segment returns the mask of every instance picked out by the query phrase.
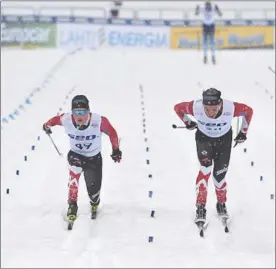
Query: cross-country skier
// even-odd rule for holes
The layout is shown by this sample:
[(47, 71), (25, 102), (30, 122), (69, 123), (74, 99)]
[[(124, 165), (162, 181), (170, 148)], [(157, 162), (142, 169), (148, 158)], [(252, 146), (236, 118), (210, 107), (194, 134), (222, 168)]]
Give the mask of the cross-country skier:
[(89, 101), (85, 95), (77, 95), (72, 100), (71, 109), (72, 109), (71, 113), (65, 113), (59, 116), (53, 117), (43, 124), (43, 129), (47, 134), (51, 134), (52, 132), (50, 127), (60, 125), (64, 127), (67, 135), (69, 136), (71, 148), (68, 153), (69, 175), (69, 185), (68, 203), (69, 205), (67, 213), (68, 220), (74, 221), (76, 219), (78, 207), (77, 203), (78, 197), (79, 179), (83, 171), (84, 177), (91, 206), (91, 214), (92, 218), (96, 218), (97, 209), (100, 202), (100, 195), (102, 179), (102, 167), (101, 144), (101, 133), (105, 133), (109, 136), (112, 146), (113, 151), (110, 157), (116, 162), (120, 162), (122, 154), (119, 145), (117, 133), (107, 118), (90, 112)]
[[(208, 183), (208, 179), (213, 171), (213, 181), (215, 188), (217, 198), (217, 202), (216, 206), (217, 212), (220, 217), (228, 218), (228, 214), (226, 206), (227, 194), (227, 184), (225, 178), (228, 168), (231, 154), (232, 136), (232, 128), (231, 126), (232, 118), (242, 116), (242, 120), (241, 129), (235, 139), (236, 143), (243, 143), (247, 138), (247, 134), (249, 126), (253, 113), (252, 108), (244, 104), (231, 101), (221, 98), (221, 92), (213, 88), (204, 91), (201, 99), (188, 102), (183, 102), (175, 105), (174, 109), (178, 116), (185, 124), (188, 130), (197, 129), (195, 136), (198, 158), (200, 165), (200, 170), (196, 179), (196, 188), (197, 192), (196, 201), (196, 216), (195, 223), (201, 222), (205, 223), (206, 219), (206, 206)], [(192, 121), (188, 115), (193, 115), (197, 122)]]

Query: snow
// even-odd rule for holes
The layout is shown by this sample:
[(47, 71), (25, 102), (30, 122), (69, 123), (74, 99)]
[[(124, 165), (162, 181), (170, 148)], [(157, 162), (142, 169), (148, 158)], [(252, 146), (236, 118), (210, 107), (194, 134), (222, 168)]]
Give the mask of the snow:
[[(1, 95), (2, 96), (1, 103), (1, 116), (6, 115), (14, 109), (16, 105), (23, 102), (35, 87), (39, 86), (48, 72), (65, 53), (63, 51), (53, 50), (44, 51), (42, 57), (40, 51), (18, 50), (5, 50), (1, 49), (1, 87), (2, 88)], [(11, 97), (12, 101), (6, 101)], [(13, 79), (10, 79), (12, 75)]]
[[(200, 52), (167, 51), (111, 51), (105, 50), (80, 52), (70, 56), (48, 85), (34, 96), (32, 104), (13, 121), (3, 125), (1, 144), (1, 232), (2, 236), (1, 253), (1, 266), (8, 268), (124, 268), (153, 267), (166, 268), (170, 267), (205, 268), (268, 268), (275, 267), (275, 200), (269, 198), (275, 191), (275, 103), (275, 75), (267, 68), (275, 65), (272, 51), (217, 51), (218, 66), (202, 66)], [(239, 102), (244, 102), (253, 107), (254, 113), (246, 142), (232, 150), (231, 164), (227, 174), (228, 190), (228, 210), (232, 218), (229, 234), (225, 234), (222, 226), (215, 214), (216, 199), (212, 179), (209, 182), (207, 213), (210, 223), (204, 239), (200, 238), (193, 222), (195, 214), (195, 180), (198, 170), (193, 131), (170, 128), (173, 123), (182, 125), (173, 110), (175, 103), (200, 97), (203, 87), (214, 86), (222, 90), (224, 97)], [(89, 96), (92, 111), (108, 117), (119, 133), (123, 158), (121, 164), (113, 163), (110, 157), (111, 149), (108, 137), (103, 135), (103, 152), (104, 166), (100, 213), (96, 221), (90, 220), (88, 199), (84, 181), (81, 176), (79, 195), (79, 216), (72, 231), (66, 231), (62, 215), (66, 209), (68, 175), (66, 157), (69, 147), (69, 142), (61, 127), (53, 128), (53, 139), (64, 156), (58, 156), (50, 140), (42, 131), (42, 123), (59, 112), (69, 110), (71, 98), (80, 93)], [(4, 57), (2, 78), (6, 87), (1, 87), (2, 101), (5, 105), (2, 114), (6, 115), (25, 98), (43, 76), (62, 56), (62, 52), (46, 51), (28, 52), (28, 58), (22, 51), (15, 54), (4, 50)], [(234, 134), (236, 134), (237, 121), (233, 121)], [(146, 133), (143, 132), (143, 118), (145, 118)], [(155, 210), (155, 218), (150, 217), (151, 210)], [(147, 196), (151, 189), (153, 193), (152, 199)], [(148, 236), (153, 236), (153, 242), (148, 242)], [(8, 187), (11, 194), (5, 194)], [(33, 144), (36, 150), (30, 150)], [(25, 163), (24, 155), (29, 159)]]

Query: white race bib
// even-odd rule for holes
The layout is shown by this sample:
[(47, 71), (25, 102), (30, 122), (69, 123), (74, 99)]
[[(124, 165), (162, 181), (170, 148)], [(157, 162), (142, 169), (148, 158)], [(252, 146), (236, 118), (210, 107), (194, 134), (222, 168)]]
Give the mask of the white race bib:
[(101, 133), (100, 129), (101, 123), (101, 116), (97, 114), (93, 113), (91, 118), (89, 126), (84, 130), (78, 130), (74, 125), (72, 119), (72, 113), (65, 113), (62, 118), (61, 121), (65, 129), (66, 134), (69, 136), (71, 149), (74, 152), (87, 157), (91, 157), (97, 155), (101, 150)]
[(210, 137), (214, 137), (214, 138), (223, 136), (225, 134), (230, 130), (234, 113), (234, 102), (223, 99), (223, 110), (221, 114), (218, 118), (214, 119), (208, 117), (204, 111), (204, 107), (202, 103), (202, 99), (201, 99), (194, 101), (194, 108), (193, 106), (194, 116), (198, 123), (198, 128), (201, 132)]

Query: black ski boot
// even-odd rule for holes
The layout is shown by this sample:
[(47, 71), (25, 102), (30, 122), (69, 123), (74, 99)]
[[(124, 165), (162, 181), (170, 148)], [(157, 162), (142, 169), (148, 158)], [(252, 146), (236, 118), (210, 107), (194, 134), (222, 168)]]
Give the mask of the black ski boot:
[(216, 59), (215, 56), (212, 56), (212, 62), (215, 66), (216, 63)]
[(229, 216), (227, 210), (226, 205), (225, 203), (221, 203), (217, 202), (216, 207), (218, 216), (222, 218), (229, 218)]
[(206, 212), (205, 205), (197, 205), (196, 215), (195, 222), (197, 225), (201, 224), (203, 225), (206, 221)]
[(91, 219), (96, 219), (97, 215), (98, 204), (94, 204), (90, 203), (91, 207)]
[(204, 56), (204, 57), (203, 61), (205, 65), (207, 62), (207, 56)]
[(224, 227), (224, 230), (227, 234), (229, 231), (229, 227), (228, 229), (229, 222), (228, 224), (229, 220), (229, 217), (226, 207), (225, 203), (221, 203), (217, 202), (216, 207), (218, 216), (222, 222), (222, 223)]
[(67, 217), (69, 221), (75, 221), (76, 217), (77, 217), (77, 213), (78, 209), (77, 202), (73, 202), (69, 203), (69, 205), (67, 213)]

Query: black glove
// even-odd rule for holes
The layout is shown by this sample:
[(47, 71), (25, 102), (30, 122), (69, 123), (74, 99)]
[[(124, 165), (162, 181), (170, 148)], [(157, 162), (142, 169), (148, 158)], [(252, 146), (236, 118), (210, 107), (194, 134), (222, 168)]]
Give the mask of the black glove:
[(119, 148), (117, 149), (113, 149), (113, 151), (111, 155), (111, 159), (112, 158), (114, 162), (118, 162), (120, 163), (122, 155), (122, 153)]
[(187, 129), (190, 130), (195, 130), (193, 129), (197, 128), (197, 123), (192, 121), (187, 121), (189, 122), (185, 123)]
[(246, 135), (247, 134), (240, 131), (234, 140), (236, 143), (236, 144), (241, 143), (242, 143), (247, 139)]
[(47, 135), (52, 134), (52, 132), (50, 128), (51, 127), (49, 127), (45, 124), (43, 124), (43, 129)]

